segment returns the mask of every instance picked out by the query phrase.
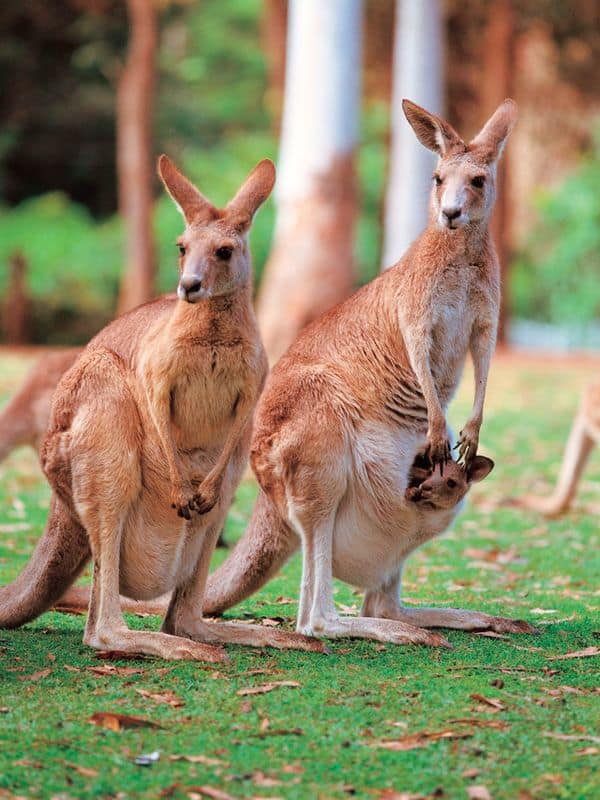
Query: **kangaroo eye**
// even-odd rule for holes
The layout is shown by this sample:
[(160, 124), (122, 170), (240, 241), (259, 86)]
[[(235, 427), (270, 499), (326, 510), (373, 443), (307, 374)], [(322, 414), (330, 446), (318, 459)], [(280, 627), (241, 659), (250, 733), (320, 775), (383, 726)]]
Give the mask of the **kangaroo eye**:
[(483, 188), (485, 180), (484, 176), (475, 176), (471, 181), (471, 185), (476, 188)]
[(184, 256), (186, 252), (186, 249), (185, 245), (181, 244), (178, 243), (177, 245), (179, 252), (181, 256)]
[(452, 489), (456, 487), (457, 485), (456, 481), (450, 478), (447, 480), (447, 484), (448, 488)]
[(216, 250), (215, 255), (220, 259), (225, 261), (229, 261), (232, 255), (232, 247), (221, 247)]
[(437, 174), (436, 173), (433, 177), (434, 181), (437, 186), (439, 186), (441, 185), (443, 181), (441, 177)]

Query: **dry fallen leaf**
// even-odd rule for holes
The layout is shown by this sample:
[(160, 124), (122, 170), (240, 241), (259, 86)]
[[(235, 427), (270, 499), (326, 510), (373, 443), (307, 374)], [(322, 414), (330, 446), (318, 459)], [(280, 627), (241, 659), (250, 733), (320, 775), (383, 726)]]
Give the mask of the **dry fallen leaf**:
[(90, 778), (95, 777), (99, 774), (98, 770), (78, 765), (74, 763), (69, 761), (65, 761), (64, 764), (68, 767), (74, 770), (79, 774), (85, 777), (89, 777)]
[(494, 698), (489, 698), (482, 695), (478, 693), (469, 694), (470, 698), (478, 701), (488, 706), (492, 709), (493, 713), (506, 709), (506, 707), (498, 700)]
[(136, 688), (135, 691), (143, 697), (146, 698), (151, 699), (157, 703), (169, 705), (174, 708), (181, 708), (186, 704), (170, 690), (163, 692), (154, 693), (144, 689)]
[(137, 728), (141, 727), (160, 728), (159, 724), (147, 719), (126, 715), (110, 712), (95, 712), (87, 721), (98, 727), (118, 732), (126, 728)]
[(265, 774), (262, 770), (258, 770), (252, 774), (252, 781), (258, 786), (265, 788), (270, 788), (283, 785), (283, 782), (275, 778), (269, 776)]
[(275, 729), (267, 728), (266, 730), (260, 731), (254, 735), (260, 738), (276, 736), (304, 736), (304, 730), (300, 728), (280, 729)]
[(476, 785), (474, 786), (467, 787), (467, 794), (470, 800), (492, 800), (492, 797), (488, 790), (486, 786), (482, 785)]
[(480, 773), (480, 770), (476, 768), (467, 768), (462, 772), (462, 776), (469, 779), (477, 777)]
[(494, 719), (464, 718), (456, 718), (448, 720), (448, 724), (457, 724), (468, 725), (479, 728), (483, 728), (484, 727), (499, 730), (505, 730), (510, 728), (510, 724), (504, 720)]
[(137, 660), (135, 661), (146, 660), (150, 657), (145, 654), (116, 650), (111, 650), (105, 651), (99, 650), (94, 653), (96, 658), (103, 660), (107, 660), (111, 661), (116, 660)]
[(51, 674), (53, 668), (48, 668), (36, 672), (28, 676), (18, 676), (20, 681), (26, 681), (36, 682), (46, 677)]
[(372, 747), (394, 751), (405, 751), (425, 747), (434, 742), (443, 739), (463, 739), (471, 737), (472, 733), (448, 730), (444, 731), (430, 733), (425, 731), (414, 734), (410, 734), (396, 739), (382, 739), (368, 744)]
[(547, 660), (561, 660), (573, 658), (577, 658), (590, 657), (600, 655), (600, 647), (596, 646), (591, 646), (582, 650), (570, 652), (565, 654), (554, 656), (547, 656)]
[(39, 769), (44, 769), (44, 764), (40, 762), (31, 760), (26, 758), (22, 758), (13, 762), (13, 766), (22, 766), (27, 768), (31, 768), (41, 770)]
[(226, 792), (207, 785), (201, 786), (193, 786), (188, 789), (188, 797), (191, 800), (200, 800), (205, 797), (211, 798), (214, 800), (236, 800), (236, 798)]
[(219, 759), (213, 758), (203, 755), (174, 754), (169, 756), (169, 761), (185, 761), (189, 763), (200, 763), (209, 766), (219, 766), (228, 767), (229, 763)]
[(564, 741), (580, 741), (591, 742), (595, 744), (600, 744), (600, 737), (588, 735), (575, 735), (565, 734), (550, 732), (544, 732), (544, 737), (552, 738)]
[(86, 669), (96, 675), (103, 676), (115, 675), (123, 677), (127, 677), (138, 674), (144, 674), (146, 670), (134, 667), (119, 667), (109, 663), (101, 666), (91, 666)]
[(296, 688), (300, 688), (300, 683), (289, 680), (285, 680), (281, 681), (276, 681), (253, 687), (247, 687), (239, 690), (235, 693), (240, 696), (245, 696), (262, 694), (270, 692), (277, 688), (283, 687)]
[(575, 751), (575, 755), (579, 756), (596, 755), (600, 753), (600, 748), (593, 746), (588, 747), (584, 748)]
[(283, 766), (281, 771), (286, 774), (301, 774), (305, 772), (305, 768), (298, 764), (288, 764)]

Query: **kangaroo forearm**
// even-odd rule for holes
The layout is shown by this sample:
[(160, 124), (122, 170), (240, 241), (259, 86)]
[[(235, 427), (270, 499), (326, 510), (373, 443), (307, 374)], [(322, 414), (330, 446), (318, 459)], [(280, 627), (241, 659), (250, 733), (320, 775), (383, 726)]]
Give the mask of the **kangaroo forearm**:
[(245, 432), (251, 417), (252, 411), (254, 407), (254, 401), (252, 397), (248, 396), (240, 397), (234, 422), (230, 430), (222, 450), (215, 465), (211, 471), (207, 479), (217, 481), (221, 479), (237, 448)]

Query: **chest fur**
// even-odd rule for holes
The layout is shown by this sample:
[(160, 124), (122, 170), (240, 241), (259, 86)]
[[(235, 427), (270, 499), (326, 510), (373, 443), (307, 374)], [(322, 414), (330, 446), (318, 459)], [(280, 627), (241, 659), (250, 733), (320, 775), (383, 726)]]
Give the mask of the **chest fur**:
[(242, 352), (227, 352), (224, 357), (220, 351), (202, 348), (192, 366), (186, 371), (182, 371), (174, 380), (171, 388), (170, 403), (171, 418), (176, 434), (179, 446), (184, 448), (215, 445), (223, 438), (234, 418), (241, 390), (246, 389), (252, 378), (250, 371)]

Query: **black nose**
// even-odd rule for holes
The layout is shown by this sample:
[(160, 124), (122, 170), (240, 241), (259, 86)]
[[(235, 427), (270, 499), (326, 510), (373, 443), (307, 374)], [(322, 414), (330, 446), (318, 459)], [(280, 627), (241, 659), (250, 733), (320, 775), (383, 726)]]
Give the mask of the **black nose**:
[(444, 209), (443, 212), (444, 217), (450, 222), (457, 218), (461, 215), (461, 208), (450, 208), (448, 209)]
[(179, 285), (181, 292), (187, 296), (195, 293), (200, 290), (202, 284), (200, 278), (195, 275), (183, 275), (180, 280)]

